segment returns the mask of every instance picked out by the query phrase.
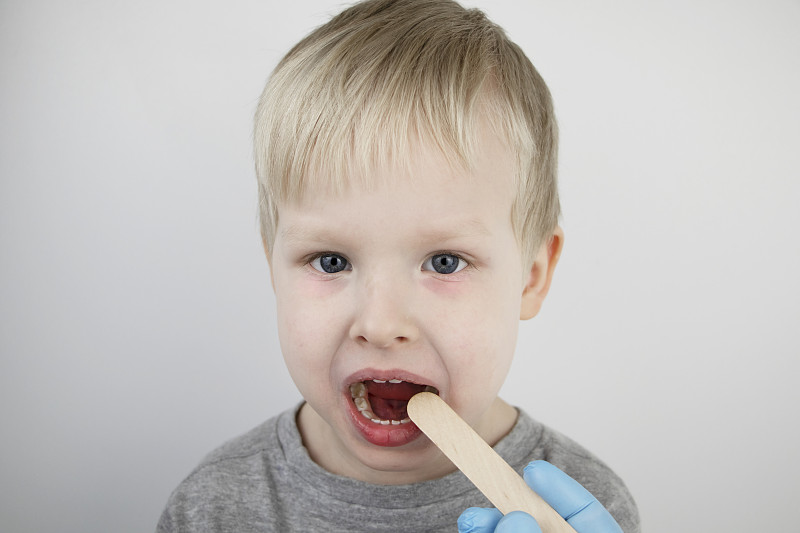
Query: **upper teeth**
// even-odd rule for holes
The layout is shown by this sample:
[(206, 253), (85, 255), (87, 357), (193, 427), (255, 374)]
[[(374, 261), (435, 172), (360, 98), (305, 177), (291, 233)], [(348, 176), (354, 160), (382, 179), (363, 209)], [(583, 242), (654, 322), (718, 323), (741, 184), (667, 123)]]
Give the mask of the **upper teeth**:
[[(388, 380), (388, 382), (394, 384), (398, 384), (403, 382), (402, 380), (396, 379), (392, 379)], [(386, 380), (375, 379), (371, 380), (376, 383), (382, 384), (387, 382)]]

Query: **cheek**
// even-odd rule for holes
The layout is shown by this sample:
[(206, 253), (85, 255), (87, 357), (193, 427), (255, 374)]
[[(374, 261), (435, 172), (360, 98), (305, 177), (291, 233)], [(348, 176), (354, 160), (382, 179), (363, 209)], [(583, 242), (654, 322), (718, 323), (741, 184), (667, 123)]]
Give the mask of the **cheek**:
[(281, 350), (285, 365), (295, 385), (305, 400), (317, 406), (322, 405), (330, 389), (322, 386), (330, 372), (331, 348), (328, 343), (331, 335), (325, 328), (326, 323), (320, 314), (299, 305), (293, 299), (291, 304), (278, 306), (278, 331)]
[(292, 340), (292, 344), (301, 346), (320, 332), (333, 326), (338, 317), (342, 316), (342, 307), (344, 303), (341, 297), (342, 285), (336, 282), (314, 280), (310, 280), (302, 276), (288, 276), (282, 279), (275, 291), (280, 334)]
[(334, 282), (304, 281), (292, 280), (295, 282), (282, 284), (276, 291), (278, 330), (281, 349), (285, 363), (296, 384), (302, 389), (301, 383), (309, 380), (312, 374), (317, 379), (330, 374), (339, 345), (348, 331), (347, 324), (348, 316), (346, 295), (341, 285)]
[(319, 310), (313, 305), (302, 305), (310, 300), (290, 296), (285, 298), (278, 296), (277, 301), (277, 313), (279, 340), (284, 357), (289, 366), (300, 364), (308, 365), (313, 363), (315, 354), (320, 352), (320, 343), (326, 338), (326, 326), (331, 322), (325, 318), (329, 315)]
[(434, 311), (435, 319), (431, 321), (431, 336), (438, 338), (440, 351), (447, 354), (451, 371), (455, 375), (468, 380), (479, 379), (483, 381), (502, 382), (514, 353), (519, 320), (519, 298), (496, 287), (493, 289), (474, 294), (469, 300), (456, 300), (439, 307)]

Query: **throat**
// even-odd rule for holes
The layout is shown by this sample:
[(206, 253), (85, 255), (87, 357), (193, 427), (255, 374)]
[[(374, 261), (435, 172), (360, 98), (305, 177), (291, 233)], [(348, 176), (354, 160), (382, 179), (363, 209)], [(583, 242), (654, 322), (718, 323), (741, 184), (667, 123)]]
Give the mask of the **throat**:
[(381, 419), (388, 420), (403, 420), (408, 418), (407, 408), (408, 400), (383, 398), (370, 394), (368, 397), (372, 411)]

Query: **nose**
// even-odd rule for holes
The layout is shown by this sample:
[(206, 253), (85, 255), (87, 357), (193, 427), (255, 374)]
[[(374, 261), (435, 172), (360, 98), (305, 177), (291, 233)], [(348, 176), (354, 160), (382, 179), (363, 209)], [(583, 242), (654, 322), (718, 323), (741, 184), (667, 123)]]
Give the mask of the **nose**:
[(396, 280), (381, 279), (370, 280), (363, 285), (356, 303), (358, 307), (350, 331), (350, 337), (360, 344), (366, 344), (383, 349), (395, 346), (408, 344), (416, 340), (419, 335), (419, 330), (414, 318), (411, 289)]

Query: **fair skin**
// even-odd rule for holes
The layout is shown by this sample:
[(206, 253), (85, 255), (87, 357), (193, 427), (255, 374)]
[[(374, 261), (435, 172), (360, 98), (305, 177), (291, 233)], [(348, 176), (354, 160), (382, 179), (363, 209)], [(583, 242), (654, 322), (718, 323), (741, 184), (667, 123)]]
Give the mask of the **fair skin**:
[[(452, 168), (441, 155), (417, 142), (408, 167), (380, 169), (370, 190), (354, 186), (334, 196), (309, 190), (300, 201), (282, 205), (273, 248), (268, 256), (277, 305), (279, 336), (287, 368), (306, 402), (298, 414), (298, 426), (311, 458), (329, 472), (372, 483), (403, 484), (438, 478), (455, 468), (410, 422), (400, 420), (405, 412), (380, 414), (377, 403), (398, 404), (372, 396), (397, 389), (399, 399), (411, 389), (430, 386), (487, 441), (494, 444), (512, 429), (517, 411), (497, 396), (513, 357), (519, 320), (535, 317), (548, 290), (564, 240), (558, 227), (532, 263), (523, 260), (511, 223), (511, 208), (515, 192), (512, 182), (514, 160), (506, 146), (490, 133), (482, 133), (471, 172)], [(384, 424), (367, 419), (355, 404), (350, 385), (366, 382), (372, 407)], [(403, 381), (399, 384), (374, 384), (373, 379)]]

